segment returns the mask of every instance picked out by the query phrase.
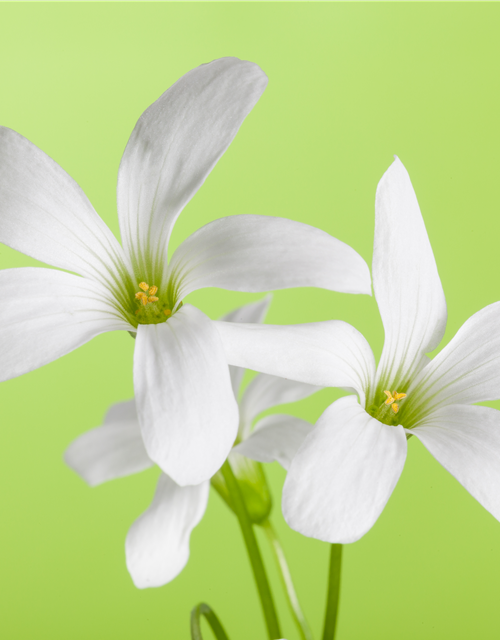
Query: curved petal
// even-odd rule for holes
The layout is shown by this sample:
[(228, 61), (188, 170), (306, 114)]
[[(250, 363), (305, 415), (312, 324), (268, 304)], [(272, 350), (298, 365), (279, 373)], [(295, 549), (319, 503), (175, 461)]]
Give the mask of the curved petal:
[(211, 320), (195, 307), (186, 304), (165, 323), (154, 325), (139, 325), (134, 356), (134, 381), (137, 409), (147, 453), (179, 485), (198, 484), (210, 478), (224, 462), (235, 440), (238, 424), (238, 410), (231, 386), (228, 368), (220, 338)]
[(163, 473), (159, 478), (154, 498), (150, 506), (132, 525), (127, 536), (125, 546), (127, 567), (137, 588), (158, 587), (171, 581), (182, 571), (189, 557), (189, 540), (192, 530), (200, 521), (206, 509), (209, 492), (209, 481), (196, 486), (180, 487)]
[(429, 451), (467, 490), (474, 498), (498, 520), (500, 520), (500, 412), (492, 408), (479, 406), (449, 405), (436, 411), (416, 427), (407, 431), (419, 439)]
[(272, 295), (268, 294), (263, 298), (254, 302), (244, 305), (228, 313), (220, 318), (221, 321), (241, 323), (263, 323), (272, 301)]
[(199, 229), (182, 243), (174, 253), (169, 268), (180, 298), (200, 288), (215, 287), (238, 291), (256, 292), (307, 286), (318, 287), (348, 293), (371, 293), (370, 274), (366, 263), (352, 248), (321, 230), (299, 222), (283, 218), (254, 215), (237, 215), (216, 220)]
[(314, 385), (353, 388), (360, 396), (363, 405), (366, 394), (374, 379), (375, 363), (372, 351), (363, 336), (354, 327), (344, 322), (334, 320), (307, 324), (282, 326), (270, 325), (236, 324), (217, 321), (215, 323), (223, 342), (227, 360), (231, 364)]
[(304, 535), (332, 543), (349, 543), (358, 540), (373, 526), (386, 504), (399, 478), (404, 466), (407, 446), (404, 429), (383, 424), (368, 415), (352, 395), (335, 401), (322, 415), (292, 461), (283, 490), (283, 512), (288, 525)]
[(254, 418), (263, 411), (281, 404), (295, 402), (308, 397), (322, 388), (318, 386), (308, 384), (266, 374), (259, 374), (249, 383), (244, 392), (239, 404), (240, 412), (240, 425), (244, 425), (242, 436), (246, 438), (251, 429), (251, 424)]
[(83, 434), (70, 444), (65, 453), (64, 457), (66, 464), (82, 477), (91, 486), (95, 486), (107, 481), (137, 473), (153, 466), (153, 461), (148, 456), (143, 443), (135, 407), (135, 399), (112, 406), (102, 425)]
[(439, 344), (444, 334), (447, 316), (445, 299), (432, 250), (414, 191), (408, 173), (397, 157), (379, 183), (376, 196), (376, 213), (373, 264), (373, 276), (374, 290), (385, 330), (385, 342), (378, 370), (377, 388), (405, 390), (409, 381), (421, 367), (421, 358)]
[(293, 458), (306, 437), (315, 428), (310, 423), (297, 417), (283, 414), (275, 414), (264, 418), (257, 423), (253, 432), (242, 442), (232, 449), (236, 452), (259, 462), (271, 462), (278, 461), (287, 471)]
[(465, 322), (451, 341), (419, 374), (408, 389), (408, 412), (405, 412), (405, 425), (409, 426), (439, 407), (451, 404), (469, 404), (500, 398), (500, 301), (480, 310)]
[[(244, 305), (223, 316), (220, 320), (228, 322), (251, 323), (262, 323), (266, 315), (273, 297), (268, 295), (263, 298), (255, 302)], [(232, 387), (236, 400), (239, 396), (239, 392), (245, 369), (240, 367), (230, 366), (229, 368)]]
[(137, 272), (154, 281), (160, 279), (158, 270), (166, 258), (168, 240), (177, 216), (199, 188), (233, 139), (242, 123), (262, 94), (267, 84), (267, 77), (257, 65), (234, 58), (223, 58), (196, 68), (184, 75), (141, 115), (131, 135), (120, 165), (117, 191), (119, 216), (122, 239)]
[(1, 356), (0, 381), (10, 379), (38, 368), (72, 351), (100, 333), (116, 330), (131, 330), (131, 326), (123, 320), (109, 295), (109, 291), (98, 283), (69, 273), (43, 268), (19, 268), (0, 271), (0, 291), (4, 302), (0, 307), (0, 350)]
[(98, 215), (77, 183), (53, 160), (25, 138), (9, 129), (0, 126), (0, 242), (48, 264), (81, 274), (104, 284), (112, 289), (121, 288), (128, 275), (125, 256), (121, 247), (107, 226)]

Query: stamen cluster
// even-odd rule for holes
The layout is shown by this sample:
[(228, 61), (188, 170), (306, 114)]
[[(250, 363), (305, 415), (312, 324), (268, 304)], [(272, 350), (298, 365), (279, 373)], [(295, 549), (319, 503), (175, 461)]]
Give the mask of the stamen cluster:
[(157, 324), (166, 321), (172, 314), (172, 310), (166, 301), (161, 300), (156, 294), (158, 293), (158, 287), (154, 285), (151, 286), (144, 281), (139, 283), (139, 288), (142, 290), (135, 293), (135, 298), (139, 307), (135, 312), (138, 324)]
[(396, 414), (400, 411), (400, 401), (407, 397), (407, 393), (399, 393), (396, 391), (384, 390), (383, 392), (387, 398), (380, 404), (381, 396), (381, 392), (375, 396), (380, 400), (367, 408), (367, 412), (373, 417), (383, 423), (392, 426), (397, 426), (400, 422), (400, 417), (396, 418)]
[(394, 413), (397, 413), (399, 410), (399, 406), (396, 401), (398, 401), (406, 397), (406, 393), (399, 393), (395, 391), (391, 393), (389, 390), (384, 390), (384, 394), (386, 394), (387, 398), (385, 402), (386, 405), (390, 405)]

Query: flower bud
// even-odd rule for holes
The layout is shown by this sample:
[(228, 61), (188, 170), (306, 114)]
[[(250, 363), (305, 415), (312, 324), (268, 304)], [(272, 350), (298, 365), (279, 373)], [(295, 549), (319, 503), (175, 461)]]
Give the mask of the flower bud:
[[(239, 485), (249, 517), (253, 524), (260, 524), (268, 518), (272, 507), (272, 500), (263, 469), (262, 464), (245, 457), (235, 452), (230, 452), (229, 461)], [(212, 485), (231, 509), (233, 510), (230, 496), (224, 479), (221, 473), (217, 472), (211, 479)]]

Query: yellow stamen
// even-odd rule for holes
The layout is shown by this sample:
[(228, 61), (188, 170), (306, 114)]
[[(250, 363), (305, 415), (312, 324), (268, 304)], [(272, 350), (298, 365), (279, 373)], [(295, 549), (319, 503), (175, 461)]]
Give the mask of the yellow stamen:
[[(171, 316), (172, 312), (170, 309), (163, 309), (164, 301), (161, 301), (159, 297), (155, 295), (159, 289), (156, 285), (149, 286), (148, 282), (140, 282), (138, 286), (142, 290), (135, 293), (135, 300), (139, 303), (139, 307), (147, 307), (142, 311), (139, 309), (135, 311), (135, 315), (139, 316), (138, 321), (145, 324), (154, 324), (166, 321), (161, 319), (161, 313), (163, 312), (167, 318)], [(154, 306), (147, 306), (151, 304)]]
[(384, 394), (387, 396), (387, 400), (385, 402), (386, 405), (390, 405), (394, 413), (398, 413), (399, 409), (399, 406), (396, 401), (398, 401), (406, 397), (407, 394), (403, 393), (398, 393), (397, 391), (393, 391), (392, 393), (388, 390), (384, 390)]
[(384, 392), (387, 396), (387, 400), (385, 402), (386, 406), (387, 405), (394, 403), (395, 399), (392, 395), (390, 391), (386, 390), (384, 390)]

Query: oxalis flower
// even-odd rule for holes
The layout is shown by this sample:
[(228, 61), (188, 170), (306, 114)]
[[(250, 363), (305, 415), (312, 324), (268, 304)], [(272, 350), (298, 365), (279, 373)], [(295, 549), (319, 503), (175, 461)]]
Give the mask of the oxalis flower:
[[(206, 481), (196, 486), (181, 487), (163, 472), (159, 477), (153, 503), (134, 523), (128, 533), (125, 546), (127, 567), (136, 586), (140, 588), (161, 586), (175, 578), (186, 565), (189, 555), (189, 540), (192, 531), (202, 518), (207, 505), (210, 481)], [(241, 446), (252, 442), (251, 433), (257, 444), (262, 434), (266, 434), (268, 460), (278, 460), (286, 469), (304, 438), (313, 428), (307, 421), (288, 415), (275, 414), (259, 419), (252, 432), (252, 423), (262, 412), (277, 405), (302, 399), (319, 389), (314, 386), (261, 374), (248, 385), (239, 402), (240, 420), (237, 441), (241, 443), (229, 454), (231, 464), (238, 478), (254, 523), (261, 521), (268, 517), (271, 507), (271, 500), (260, 465), (237, 452)], [(142, 440), (134, 399), (113, 406), (107, 413), (103, 425), (82, 435), (70, 445), (65, 454), (65, 461), (91, 486), (147, 469), (154, 464), (146, 451)], [(239, 308), (224, 318), (231, 322), (262, 322), (270, 302), (268, 298)], [(231, 367), (231, 379), (236, 398), (238, 397), (244, 369)], [(215, 488), (227, 499), (224, 482), (219, 473), (211, 480)]]
[(368, 343), (356, 329), (340, 320), (284, 327), (218, 324), (230, 363), (321, 385), (349, 388), (359, 394), (341, 398), (327, 408), (294, 457), (284, 486), (283, 511), (288, 524), (301, 533), (330, 542), (345, 543), (356, 541), (373, 526), (395, 487), (404, 466), (408, 438), (415, 435), (434, 456), (495, 518), (500, 519), (500, 411), (472, 403), (500, 399), (500, 303), (494, 303), (475, 314), (463, 325), (452, 340), (432, 361), (425, 355), (437, 347), (445, 332), (446, 316), (445, 298), (430, 245), (410, 178), (398, 158), (381, 179), (377, 190), (373, 272), (374, 289), (385, 331), (385, 342), (378, 368)]
[(346, 292), (370, 293), (367, 265), (354, 250), (320, 230), (282, 218), (248, 215), (221, 218), (197, 230), (167, 258), (168, 243), (176, 218), (203, 182), (264, 90), (268, 80), (257, 64), (226, 57), (194, 69), (180, 79), (143, 113), (132, 133), (119, 167), (117, 192), (118, 210), (123, 249), (92, 207), (80, 188), (57, 164), (22, 136), (7, 128), (0, 128), (0, 241), (39, 260), (73, 273), (41, 268), (10, 269), (0, 272), (0, 291), (4, 302), (0, 309), (1, 381), (23, 374), (64, 355), (104, 331), (125, 330), (137, 335), (134, 357), (134, 383), (138, 417), (147, 453), (178, 485), (197, 484), (211, 477), (225, 460), (237, 434), (238, 414), (220, 337), (209, 318), (193, 306), (181, 303), (188, 294), (205, 286), (253, 292), (300, 286), (314, 286)]

